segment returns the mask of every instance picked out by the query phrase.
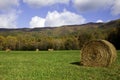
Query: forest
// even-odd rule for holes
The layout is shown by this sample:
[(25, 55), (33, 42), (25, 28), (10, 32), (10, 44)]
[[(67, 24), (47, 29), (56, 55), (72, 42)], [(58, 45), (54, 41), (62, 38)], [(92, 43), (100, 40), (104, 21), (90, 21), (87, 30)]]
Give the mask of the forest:
[(57, 50), (78, 50), (82, 48), (83, 44), (91, 40), (98, 39), (104, 39), (109, 41), (115, 45), (116, 49), (120, 49), (120, 42), (119, 44), (120, 38), (120, 19), (117, 20), (112, 21), (105, 23), (89, 23), (81, 25), (68, 25), (59, 27), (55, 27), (49, 28), (51, 27), (40, 28), (28, 29), (30, 28), (14, 29), (0, 29), (0, 50), (4, 50), (8, 49), (15, 50), (37, 50), (35, 49), (44, 50), (52, 49)]

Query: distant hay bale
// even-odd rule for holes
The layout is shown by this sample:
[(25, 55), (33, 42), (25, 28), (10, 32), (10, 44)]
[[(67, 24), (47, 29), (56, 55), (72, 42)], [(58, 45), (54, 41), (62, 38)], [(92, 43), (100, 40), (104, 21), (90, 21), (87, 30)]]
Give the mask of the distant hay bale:
[(39, 49), (36, 49), (36, 52), (39, 52)]
[(54, 49), (48, 49), (48, 51), (54, 51)]
[(117, 56), (115, 47), (109, 42), (105, 40), (92, 40), (94, 41), (87, 42), (83, 47), (81, 51), (81, 64), (83, 64), (85, 66), (90, 66), (95, 67), (93, 66), (105, 67), (110, 66), (115, 60)]
[(6, 49), (6, 52), (10, 52), (12, 50), (10, 49)]

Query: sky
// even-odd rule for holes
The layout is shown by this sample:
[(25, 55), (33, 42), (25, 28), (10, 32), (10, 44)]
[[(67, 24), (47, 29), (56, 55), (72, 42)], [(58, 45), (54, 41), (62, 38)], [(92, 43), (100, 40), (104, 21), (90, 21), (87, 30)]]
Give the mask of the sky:
[(112, 20), (119, 19), (120, 17), (120, 0), (0, 0), (0, 28), (28, 28), (45, 27), (59, 27), (63, 25), (75, 25), (84, 24), (90, 22), (97, 22), (95, 23), (104, 22), (108, 22)]

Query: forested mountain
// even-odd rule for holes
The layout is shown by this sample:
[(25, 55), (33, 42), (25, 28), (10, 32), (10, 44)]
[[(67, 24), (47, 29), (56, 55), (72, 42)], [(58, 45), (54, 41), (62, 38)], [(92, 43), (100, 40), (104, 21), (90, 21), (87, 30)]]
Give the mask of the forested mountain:
[(90, 40), (97, 39), (104, 39), (108, 40), (113, 43), (116, 47), (118, 49), (120, 49), (120, 45), (118, 41), (119, 41), (120, 33), (120, 19), (116, 20), (115, 20), (105, 23), (90, 23), (79, 25), (67, 25), (59, 27), (54, 27), (36, 28), (30, 29), (30, 28), (12, 29), (5, 29), (1, 28), (0, 31), (0, 50), (4, 50), (8, 48), (14, 50), (33, 50), (37, 49), (37, 48), (42, 50), (46, 50), (50, 48), (52, 48), (56, 50), (60, 50), (65, 49), (69, 50), (74, 49), (81, 49), (84, 43)]

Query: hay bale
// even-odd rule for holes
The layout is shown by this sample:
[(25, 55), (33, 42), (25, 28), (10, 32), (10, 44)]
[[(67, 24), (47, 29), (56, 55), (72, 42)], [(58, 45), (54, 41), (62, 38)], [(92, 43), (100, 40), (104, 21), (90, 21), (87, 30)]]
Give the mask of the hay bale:
[(48, 49), (48, 51), (52, 52), (53, 51), (55, 50), (53, 49)]
[(7, 49), (4, 51), (9, 52), (12, 50), (7, 48)]
[(36, 49), (36, 52), (39, 52), (39, 49)]
[(83, 47), (81, 51), (81, 63), (85, 66), (90, 66), (94, 67), (95, 66), (106, 67), (111, 65), (115, 60), (117, 56), (115, 47), (109, 42), (105, 40), (92, 40), (94, 41), (87, 42)]

